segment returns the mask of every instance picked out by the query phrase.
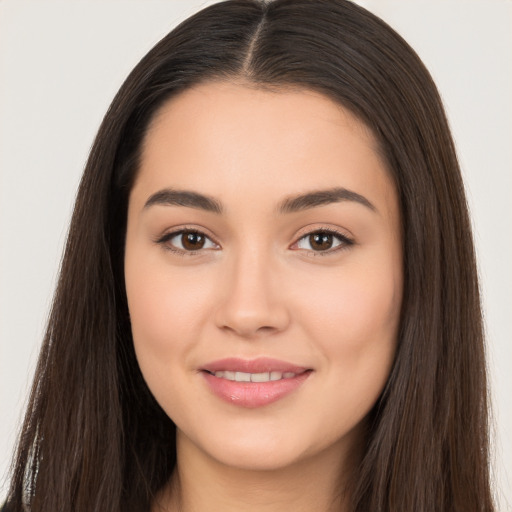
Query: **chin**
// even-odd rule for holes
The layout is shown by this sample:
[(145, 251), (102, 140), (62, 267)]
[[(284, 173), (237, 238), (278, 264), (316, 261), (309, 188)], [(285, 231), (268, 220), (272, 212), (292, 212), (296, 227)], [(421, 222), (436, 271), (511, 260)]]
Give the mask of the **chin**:
[(283, 446), (277, 447), (259, 443), (253, 445), (233, 446), (222, 452), (216, 451), (210, 454), (221, 464), (240, 470), (247, 471), (262, 471), (266, 472), (280, 470), (292, 466), (301, 460), (305, 455), (299, 448), (291, 446)]
[(198, 450), (219, 464), (239, 470), (268, 472), (289, 468), (316, 457), (337, 446), (333, 451), (340, 455), (346, 442), (352, 444), (352, 439), (337, 438), (331, 439), (327, 436), (322, 436), (314, 432), (303, 431), (291, 428), (265, 431), (265, 429), (255, 427), (243, 433), (237, 432), (223, 432), (223, 435), (201, 436), (195, 440), (189, 439), (185, 441), (194, 445), (192, 449)]

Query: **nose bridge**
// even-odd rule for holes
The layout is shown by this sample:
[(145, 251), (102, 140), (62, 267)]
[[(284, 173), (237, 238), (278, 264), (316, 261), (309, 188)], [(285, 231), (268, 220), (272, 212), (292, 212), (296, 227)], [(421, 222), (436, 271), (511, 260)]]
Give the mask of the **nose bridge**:
[(279, 331), (285, 328), (289, 320), (287, 308), (277, 284), (277, 261), (270, 248), (263, 244), (256, 244), (252, 241), (241, 241), (238, 248), (226, 260), (225, 272), (223, 276), (223, 289), (222, 298), (217, 311), (217, 325), (221, 328), (234, 331), (243, 337), (251, 336), (257, 333)]

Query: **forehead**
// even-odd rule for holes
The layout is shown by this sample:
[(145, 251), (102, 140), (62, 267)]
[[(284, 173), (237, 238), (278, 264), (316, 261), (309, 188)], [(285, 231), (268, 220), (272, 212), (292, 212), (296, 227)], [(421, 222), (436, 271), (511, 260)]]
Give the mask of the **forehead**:
[[(378, 151), (378, 143), (370, 129), (347, 109), (327, 96), (306, 88), (287, 86), (270, 88), (256, 84), (218, 81), (200, 83), (180, 93), (169, 100), (157, 111), (148, 127), (143, 149), (147, 149), (148, 142), (154, 141), (163, 130), (169, 129), (171, 124), (180, 125), (180, 129), (192, 128), (199, 134), (201, 128), (213, 127), (236, 133), (241, 126), (245, 127), (244, 133), (254, 136), (265, 133), (269, 137), (275, 134), (281, 144), (292, 136), (300, 135), (310, 137), (315, 131), (319, 124), (324, 124), (323, 134), (327, 137), (326, 125), (343, 126), (367, 144), (369, 148)], [(211, 131), (207, 134), (210, 141), (214, 135)], [(255, 128), (254, 132), (247, 132), (251, 128)]]
[(163, 187), (194, 188), (222, 199), (241, 197), (245, 200), (262, 195), (268, 200), (292, 193), (299, 193), (305, 190), (342, 186), (361, 193), (368, 193), (378, 202), (385, 202), (394, 188), (379, 152), (377, 142), (371, 131), (348, 110), (324, 95), (304, 89), (290, 89), (270, 90), (229, 82), (209, 82), (191, 88), (170, 99), (156, 114), (149, 127), (143, 144), (141, 164), (135, 188), (145, 188), (148, 195)]

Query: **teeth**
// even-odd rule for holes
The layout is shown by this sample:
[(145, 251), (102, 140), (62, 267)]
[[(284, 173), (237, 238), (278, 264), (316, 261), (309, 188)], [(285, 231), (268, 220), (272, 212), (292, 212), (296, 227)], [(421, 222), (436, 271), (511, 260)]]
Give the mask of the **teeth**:
[(235, 381), (242, 382), (250, 382), (251, 380), (251, 374), (242, 372), (236, 372), (235, 375)]
[(250, 381), (253, 382), (268, 382), (270, 379), (270, 374), (268, 373), (257, 373), (253, 374), (250, 374)]
[(277, 380), (293, 378), (296, 374), (292, 372), (282, 372), (276, 371), (260, 373), (232, 372), (234, 371), (216, 371), (214, 375), (217, 377), (232, 381), (243, 382), (262, 382), (277, 381)]

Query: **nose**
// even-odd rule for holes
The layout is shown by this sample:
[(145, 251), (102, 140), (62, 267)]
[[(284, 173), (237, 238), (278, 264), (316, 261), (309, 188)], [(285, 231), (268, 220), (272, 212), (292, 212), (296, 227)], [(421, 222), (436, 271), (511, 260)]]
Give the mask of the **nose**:
[(226, 267), (215, 317), (216, 326), (223, 330), (235, 333), (240, 337), (251, 338), (277, 333), (286, 329), (291, 319), (285, 298), (285, 294), (279, 278), (279, 270), (269, 257), (261, 250), (249, 251), (234, 257), (231, 263), (226, 262)]

